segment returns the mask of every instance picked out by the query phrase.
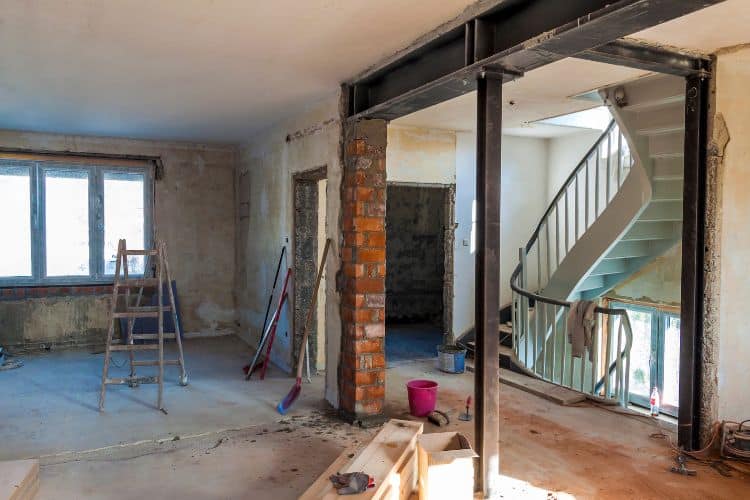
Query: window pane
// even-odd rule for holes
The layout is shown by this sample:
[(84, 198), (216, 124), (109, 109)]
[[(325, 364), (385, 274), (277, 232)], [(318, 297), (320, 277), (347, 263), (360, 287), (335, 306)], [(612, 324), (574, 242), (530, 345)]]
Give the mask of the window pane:
[(651, 370), (650, 366), (652, 347), (652, 327), (651, 323), (652, 319), (651, 313), (628, 309), (628, 314), (631, 324), (633, 336), (633, 343), (631, 351), (630, 372), (630, 393), (648, 398), (651, 392)]
[(4, 214), (0, 218), (0, 233), (6, 236), (0, 246), (0, 277), (25, 276), (31, 276), (31, 239), (30, 216), (30, 168), (25, 166), (1, 166), (0, 171), (0, 213)]
[[(119, 239), (126, 239), (127, 248), (134, 249), (144, 249), (144, 175), (139, 173), (104, 173), (104, 262), (105, 274), (114, 274)], [(142, 275), (144, 267), (144, 256), (128, 256), (128, 263), (129, 273)]]
[(662, 399), (663, 403), (677, 407), (679, 399), (679, 364), (680, 342), (680, 318), (675, 316), (666, 316), (665, 321), (664, 356), (664, 363), (663, 390)]
[(68, 276), (89, 275), (89, 217), (88, 172), (79, 170), (61, 170), (44, 170), (45, 194), (46, 263), (48, 276)]

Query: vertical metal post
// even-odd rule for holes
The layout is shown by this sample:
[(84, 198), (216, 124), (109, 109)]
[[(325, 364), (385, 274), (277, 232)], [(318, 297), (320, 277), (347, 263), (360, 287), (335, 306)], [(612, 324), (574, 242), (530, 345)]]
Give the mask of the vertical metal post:
[(705, 244), (704, 216), (705, 212), (706, 177), (707, 106), (709, 91), (707, 78), (697, 77), (687, 77), (685, 109), (684, 174), (683, 208), (681, 301), (679, 391), (678, 432), (678, 445), (688, 450), (698, 449), (699, 417), (698, 404), (700, 400), (700, 351), (703, 332), (704, 248)]
[(478, 78), (477, 95), (477, 166), (476, 170), (477, 224), (477, 248), (475, 266), (475, 300), (476, 342), (475, 399), (476, 403), (475, 438), (476, 450), (479, 455), (479, 463), (476, 487), (487, 498), (495, 498), (498, 494), (499, 464), (499, 359), (498, 336), (499, 314), (500, 240), (501, 150), (502, 100), (502, 75), (483, 71)]

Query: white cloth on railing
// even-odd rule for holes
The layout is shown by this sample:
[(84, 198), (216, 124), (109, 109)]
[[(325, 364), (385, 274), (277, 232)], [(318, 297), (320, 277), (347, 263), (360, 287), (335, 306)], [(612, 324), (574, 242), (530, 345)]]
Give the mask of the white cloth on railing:
[(589, 354), (589, 360), (593, 362), (593, 345), (594, 331), (596, 324), (595, 314), (596, 302), (584, 300), (575, 302), (571, 304), (567, 319), (567, 325), (568, 339), (572, 345), (571, 352), (573, 357), (582, 358), (586, 348), (588, 348)]

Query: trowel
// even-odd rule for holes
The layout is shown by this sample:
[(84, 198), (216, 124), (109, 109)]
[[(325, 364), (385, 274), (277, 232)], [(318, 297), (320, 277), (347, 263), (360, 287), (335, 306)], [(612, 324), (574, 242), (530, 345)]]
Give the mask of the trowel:
[(468, 396), (466, 400), (465, 407), (466, 410), (465, 413), (461, 413), (458, 418), (462, 421), (470, 421), (472, 420), (472, 416), (469, 412), (472, 400), (471, 396)]

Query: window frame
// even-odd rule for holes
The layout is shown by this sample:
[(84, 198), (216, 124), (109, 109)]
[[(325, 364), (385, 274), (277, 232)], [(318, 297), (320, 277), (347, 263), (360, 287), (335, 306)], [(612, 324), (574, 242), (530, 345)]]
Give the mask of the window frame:
[[(659, 389), (661, 395), (664, 390), (664, 363), (666, 332), (667, 321), (670, 317), (680, 319), (680, 313), (662, 308), (657, 305), (636, 304), (627, 302), (610, 301), (611, 307), (647, 313), (651, 315), (651, 357), (649, 361), (650, 371), (649, 387), (652, 388), (655, 384)], [(629, 392), (628, 401), (632, 404), (646, 408), (650, 407), (650, 398)], [(676, 418), (678, 414), (678, 407), (660, 402), (660, 412)]]
[[(107, 284), (113, 283), (113, 275), (104, 274), (104, 232), (105, 228), (104, 213), (104, 175), (110, 173), (135, 173), (143, 175), (144, 229), (144, 242), (147, 249), (153, 245), (153, 230), (154, 170), (153, 166), (125, 166), (51, 159), (42, 161), (0, 158), (0, 168), (7, 166), (28, 167), (30, 174), (30, 201), (29, 220), (31, 231), (31, 276), (0, 276), (0, 286), (8, 287)], [(78, 276), (48, 276), (46, 266), (46, 220), (45, 171), (66, 170), (87, 171), (88, 179), (89, 274)]]

